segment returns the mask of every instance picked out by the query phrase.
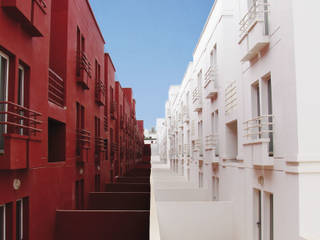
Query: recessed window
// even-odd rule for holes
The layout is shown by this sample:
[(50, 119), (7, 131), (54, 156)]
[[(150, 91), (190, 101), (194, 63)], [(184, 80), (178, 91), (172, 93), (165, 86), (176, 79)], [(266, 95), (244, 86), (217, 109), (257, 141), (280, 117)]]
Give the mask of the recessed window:
[(4, 240), (6, 239), (6, 235), (5, 231), (6, 227), (5, 220), (6, 220), (5, 211), (5, 205), (0, 205), (0, 240)]
[(23, 240), (23, 200), (21, 199), (19, 200), (17, 200), (16, 205), (16, 240)]
[[(7, 105), (3, 103), (8, 100), (8, 88), (9, 68), (9, 57), (0, 51), (0, 103), (1, 101), (0, 107), (0, 111), (2, 112), (6, 112), (7, 110)], [(0, 150), (3, 151), (4, 147), (4, 140), (3, 135), (7, 130), (7, 126), (2, 124), (1, 126), (0, 124)], [(6, 122), (7, 120), (7, 115), (5, 114), (1, 114), (0, 117), (0, 121), (2, 122)]]
[(66, 141), (65, 143), (66, 137), (66, 128), (64, 123), (57, 121), (53, 119), (49, 118), (48, 121), (48, 161), (51, 162), (60, 162), (65, 160), (65, 149)]

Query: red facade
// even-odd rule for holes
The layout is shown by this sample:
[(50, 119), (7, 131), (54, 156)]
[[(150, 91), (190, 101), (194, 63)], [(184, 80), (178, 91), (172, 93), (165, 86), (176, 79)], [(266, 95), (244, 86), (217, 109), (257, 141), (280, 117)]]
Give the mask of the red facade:
[(142, 161), (143, 147), (143, 122), (137, 122), (135, 118), (135, 101), (132, 97), (132, 90), (121, 87), (120, 83), (115, 81), (115, 68), (109, 55), (104, 52), (104, 40), (87, 0), (1, 0), (0, 5), (0, 178), (0, 237), (5, 235), (7, 239), (30, 239), (34, 240), (53, 239), (54, 234), (56, 210), (83, 209), (87, 207), (87, 196), (89, 192), (102, 190), (105, 183), (113, 182), (115, 177), (123, 175), (135, 167), (136, 163)]

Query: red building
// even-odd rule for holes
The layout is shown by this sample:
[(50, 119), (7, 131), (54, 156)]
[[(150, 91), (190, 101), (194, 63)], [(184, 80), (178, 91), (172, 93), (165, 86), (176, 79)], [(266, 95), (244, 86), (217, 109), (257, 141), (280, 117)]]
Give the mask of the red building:
[(27, 0), (23, 1), (1, 0), (0, 5), (0, 137), (0, 240), (29, 239), (36, 240), (53, 239), (54, 233), (56, 209), (86, 209), (88, 192), (101, 191), (105, 183), (112, 182), (116, 176), (120, 176), (134, 168), (136, 162), (142, 161), (143, 145), (143, 133), (141, 124), (137, 127), (135, 116), (135, 102), (132, 98), (132, 89), (122, 89), (120, 83), (115, 82), (115, 68), (109, 55), (104, 53), (104, 39), (87, 0)]

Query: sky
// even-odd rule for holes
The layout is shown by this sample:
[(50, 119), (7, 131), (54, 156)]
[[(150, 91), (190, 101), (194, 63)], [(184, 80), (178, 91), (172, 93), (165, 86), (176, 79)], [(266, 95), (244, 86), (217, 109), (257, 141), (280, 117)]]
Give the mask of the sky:
[(109, 52), (116, 68), (116, 80), (120, 81), (122, 87), (132, 87), (135, 99), (137, 103), (136, 110), (137, 119), (144, 120), (144, 128), (151, 129), (156, 123), (156, 118), (161, 118), (165, 116), (165, 103), (168, 98), (168, 90), (170, 85), (180, 84), (189, 63), (192, 59), (192, 54), (199, 38), (214, 1), (215, 0), (90, 0), (91, 5), (101, 30), (106, 42), (105, 51)]

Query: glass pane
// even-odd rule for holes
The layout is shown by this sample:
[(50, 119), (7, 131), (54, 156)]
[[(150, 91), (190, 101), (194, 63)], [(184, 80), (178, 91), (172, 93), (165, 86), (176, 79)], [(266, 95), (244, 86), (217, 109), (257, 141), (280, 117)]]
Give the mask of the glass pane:
[[(1, 56), (0, 57), (0, 101), (6, 101), (6, 97), (7, 71), (7, 59), (6, 59)], [(4, 148), (4, 141), (3, 134), (5, 133), (6, 129), (5, 125), (1, 124), (0, 127), (0, 150), (3, 150)], [(6, 116), (3, 114), (0, 115), (0, 120), (1, 122), (5, 122), (6, 120)], [(5, 112), (6, 109), (4, 104), (0, 104), (0, 110), (1, 112)]]
[(4, 240), (5, 238), (5, 217), (4, 206), (0, 206), (0, 240)]

